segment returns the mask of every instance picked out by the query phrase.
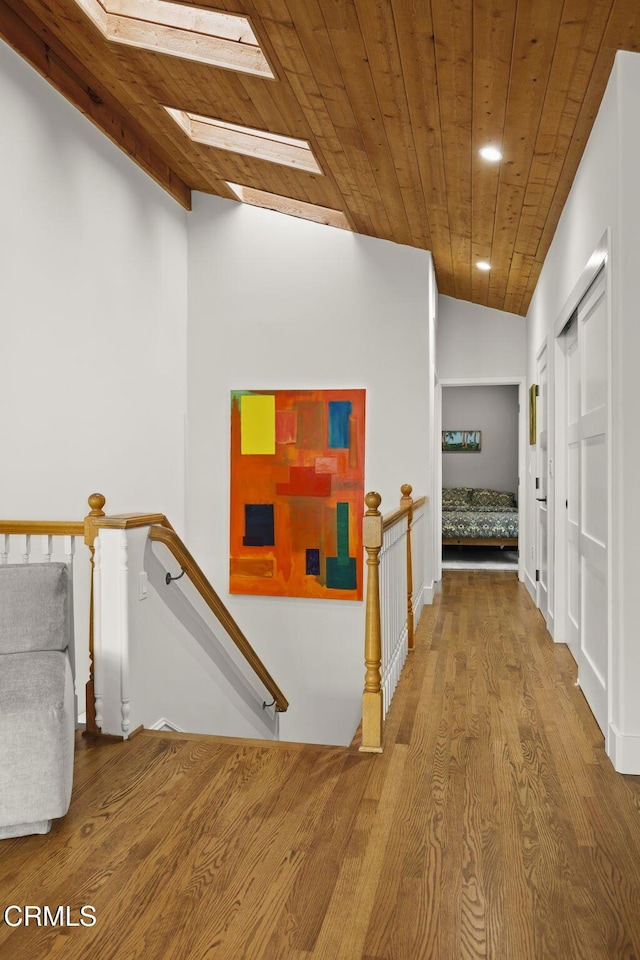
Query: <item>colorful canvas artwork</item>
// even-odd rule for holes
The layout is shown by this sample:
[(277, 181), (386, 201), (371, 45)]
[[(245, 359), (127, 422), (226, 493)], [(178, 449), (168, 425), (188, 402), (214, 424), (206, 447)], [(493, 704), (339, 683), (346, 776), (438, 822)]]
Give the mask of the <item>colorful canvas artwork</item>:
[(364, 495), (365, 390), (311, 390), (231, 391), (231, 464), (230, 593), (354, 600), (363, 599), (363, 556), (361, 532)]

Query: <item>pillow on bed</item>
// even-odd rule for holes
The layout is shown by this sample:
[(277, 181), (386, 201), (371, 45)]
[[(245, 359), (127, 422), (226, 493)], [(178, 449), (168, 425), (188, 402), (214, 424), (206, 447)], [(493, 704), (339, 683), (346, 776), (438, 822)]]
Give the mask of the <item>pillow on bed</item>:
[(461, 488), (443, 488), (442, 493), (442, 509), (448, 511), (469, 509), (473, 490), (467, 487)]
[(470, 501), (473, 509), (485, 512), (510, 507), (516, 507), (515, 493), (485, 489), (473, 489)]

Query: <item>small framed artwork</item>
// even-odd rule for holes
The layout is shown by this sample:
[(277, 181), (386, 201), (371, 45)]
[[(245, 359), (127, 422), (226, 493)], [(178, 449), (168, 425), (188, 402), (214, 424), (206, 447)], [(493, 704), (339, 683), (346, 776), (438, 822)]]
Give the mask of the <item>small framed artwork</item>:
[(481, 430), (457, 430), (453, 431), (445, 430), (442, 433), (442, 448), (443, 452), (481, 452)]
[(536, 400), (538, 392), (538, 386), (532, 383), (529, 393), (529, 445), (536, 445), (537, 434), (536, 429)]

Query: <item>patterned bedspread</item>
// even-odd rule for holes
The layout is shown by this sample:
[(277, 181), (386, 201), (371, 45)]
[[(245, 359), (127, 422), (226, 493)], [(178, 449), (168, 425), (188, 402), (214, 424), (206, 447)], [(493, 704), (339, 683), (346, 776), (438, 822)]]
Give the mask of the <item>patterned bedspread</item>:
[(497, 511), (488, 512), (464, 511), (442, 511), (442, 533), (443, 539), (463, 538), (484, 539), (494, 538), (513, 539), (518, 538), (518, 507), (507, 507)]

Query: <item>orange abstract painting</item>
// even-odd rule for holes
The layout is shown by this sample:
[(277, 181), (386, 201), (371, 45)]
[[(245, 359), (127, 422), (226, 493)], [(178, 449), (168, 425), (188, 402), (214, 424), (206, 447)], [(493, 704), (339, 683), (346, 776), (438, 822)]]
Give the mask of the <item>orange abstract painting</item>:
[(361, 531), (364, 491), (365, 390), (315, 390), (231, 391), (231, 468), (230, 593), (354, 600), (363, 599), (363, 557)]

